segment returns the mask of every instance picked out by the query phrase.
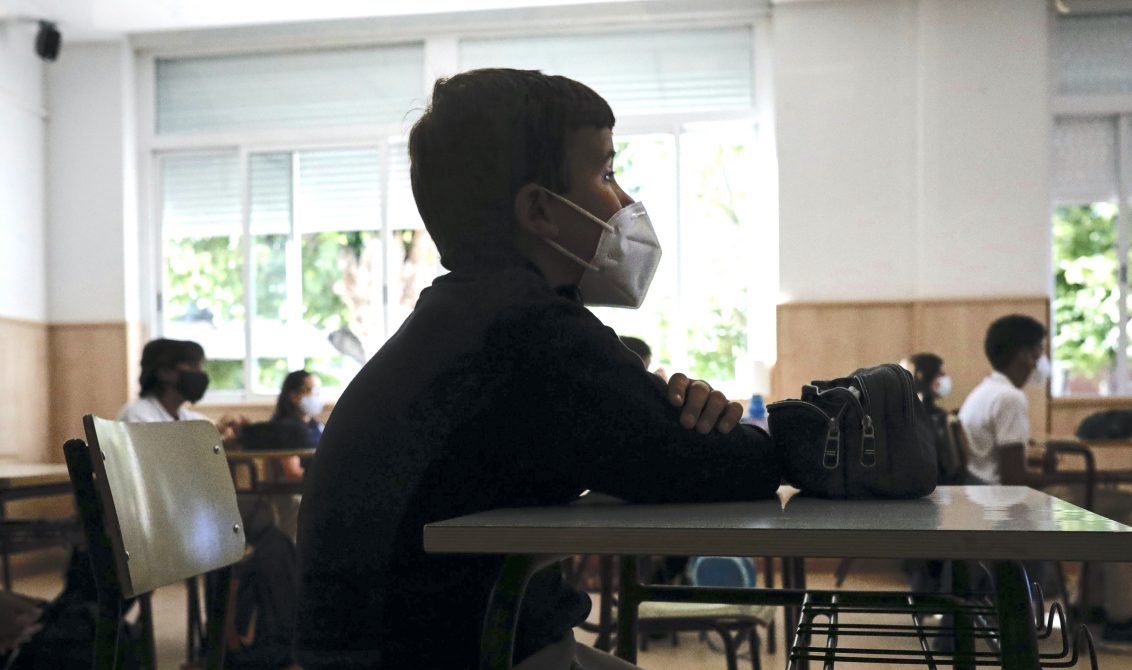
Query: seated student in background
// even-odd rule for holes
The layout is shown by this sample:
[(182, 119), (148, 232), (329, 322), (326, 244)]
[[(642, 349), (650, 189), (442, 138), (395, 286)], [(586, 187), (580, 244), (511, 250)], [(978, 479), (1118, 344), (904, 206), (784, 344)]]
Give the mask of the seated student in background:
[[(647, 343), (639, 338), (631, 336), (620, 336), (621, 342), (631, 351), (636, 354), (641, 358), (644, 368), (648, 371), (651, 367), (652, 353), (651, 349)], [(664, 368), (657, 368), (654, 373), (666, 382), (668, 378)]]
[[(318, 418), (326, 406), (321, 397), (321, 384), (317, 376), (305, 370), (298, 370), (289, 373), (283, 381), (271, 422), (300, 424), (306, 432), (307, 439), (305, 446), (317, 447), (322, 435), (323, 425)], [(282, 476), (294, 480), (302, 479), (303, 474), (300, 459), (296, 456), (283, 462)]]
[[(586, 488), (636, 502), (748, 500), (773, 496), (782, 478), (779, 458), (766, 432), (739, 424), (743, 409), (703, 382), (677, 374), (667, 384), (651, 373), (583, 304), (638, 306), (643, 299), (660, 254), (645, 209), (618, 186), (613, 174), (613, 113), (602, 98), (581, 83), (537, 71), (476, 70), (436, 82), (430, 105), (410, 133), (411, 184), (420, 214), (449, 272), (423, 292), (411, 316), (356, 376), (337, 402), (305, 481), (299, 533), (301, 580), (297, 659), (304, 668), (460, 669), (477, 667), (486, 603), (503, 561), (501, 556), (433, 555), (422, 550), (424, 524), (492, 508), (570, 503)], [(534, 574), (524, 596), (514, 656), (519, 669), (630, 668), (625, 662), (574, 642), (572, 630), (592, 608), (588, 596), (569, 587), (557, 569)]]
[(209, 420), (205, 416), (185, 406), (189, 403), (195, 403), (202, 398), (209, 384), (209, 378), (202, 368), (205, 356), (202, 348), (197, 342), (166, 339), (156, 339), (147, 343), (143, 348), (139, 380), (141, 388), (139, 397), (122, 408), (117, 417), (118, 421), (141, 422), (160, 422), (180, 420)]
[(978, 483), (970, 479), (965, 467), (966, 458), (959, 445), (955, 443), (948, 423), (950, 414), (936, 403), (951, 393), (951, 380), (943, 368), (943, 358), (927, 351), (913, 355), (906, 360), (913, 375), (917, 395), (921, 400), (931, 420), (938, 458), (940, 484), (955, 484)]
[(986, 483), (1032, 484), (1025, 470), (1024, 448), (1031, 436), (1028, 411), (1028, 401), (1022, 389), (1027, 383), (1042, 387), (1048, 382), (1050, 363), (1044, 352), (1046, 328), (1033, 318), (1022, 315), (1008, 315), (993, 322), (987, 330), (984, 345), (985, 354), (993, 369), (966, 398), (959, 412), (959, 417), (967, 434), (970, 450), (968, 468), (973, 476)]

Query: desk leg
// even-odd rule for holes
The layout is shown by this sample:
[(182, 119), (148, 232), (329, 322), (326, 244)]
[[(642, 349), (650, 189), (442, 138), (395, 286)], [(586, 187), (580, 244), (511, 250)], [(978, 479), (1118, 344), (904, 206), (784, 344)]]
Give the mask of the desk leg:
[(1040, 667), (1033, 613), (1029, 585), (1024, 571), (1020, 563), (1015, 561), (1001, 561), (994, 564), (996, 603), (999, 623), (1003, 670), (1034, 670)]
[[(975, 670), (973, 627), (975, 622), (962, 608), (952, 615), (945, 614), (942, 621), (944, 626), (950, 625), (954, 627), (953, 637), (955, 656), (955, 670)], [(950, 570), (950, 575), (940, 575), (944, 579), (949, 579), (949, 585), (945, 582), (943, 590), (965, 600), (969, 598), (972, 590), (969, 563), (964, 560), (955, 560), (945, 563), (943, 570)]]
[(620, 556), (621, 571), (619, 588), (617, 656), (630, 663), (636, 664), (637, 648), (637, 627), (638, 609), (640, 602), (640, 589), (638, 573), (638, 560), (636, 556)]
[(512, 666), (513, 653), (517, 624), (523, 595), (529, 580), (533, 573), (547, 564), (550, 558), (524, 555), (510, 555), (506, 559), (490, 596), (484, 621), (481, 642), (480, 670), (509, 670)]
[[(805, 558), (785, 557), (782, 560), (782, 574), (783, 588), (804, 591), (806, 587), (805, 564)], [(799, 605), (789, 605), (784, 608), (783, 640), (788, 654), (795, 642), (796, 633), (800, 622), (802, 609)], [(799, 662), (798, 667), (802, 670), (808, 670), (808, 661), (804, 660)]]
[[(10, 562), (9, 555), (6, 549), (2, 552), (2, 559), (3, 579), (4, 589), (10, 592), (12, 589), (10, 569)], [(0, 499), (0, 523), (6, 519), (6, 505), (4, 500)]]
[(601, 584), (600, 589), (599, 631), (593, 646), (602, 651), (609, 652), (612, 646), (611, 642), (613, 627), (612, 604), (612, 587), (613, 569), (612, 564), (613, 556), (601, 555), (599, 559), (599, 567)]

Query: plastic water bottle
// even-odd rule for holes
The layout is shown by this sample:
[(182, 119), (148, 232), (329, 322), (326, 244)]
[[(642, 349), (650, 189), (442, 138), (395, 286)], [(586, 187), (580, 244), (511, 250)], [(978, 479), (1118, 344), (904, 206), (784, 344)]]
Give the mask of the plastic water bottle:
[(769, 432), (769, 425), (767, 419), (767, 414), (764, 400), (761, 394), (756, 393), (752, 395), (746, 416), (742, 420), (743, 423), (755, 425)]

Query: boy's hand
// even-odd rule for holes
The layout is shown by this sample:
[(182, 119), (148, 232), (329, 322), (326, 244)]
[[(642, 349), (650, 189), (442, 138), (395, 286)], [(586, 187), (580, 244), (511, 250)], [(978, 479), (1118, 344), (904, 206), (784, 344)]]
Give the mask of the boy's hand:
[(676, 373), (668, 380), (668, 397), (673, 406), (682, 408), (679, 420), (683, 427), (705, 434), (709, 433), (713, 428), (722, 434), (727, 434), (738, 424), (743, 412), (741, 404), (734, 402), (729, 402), (723, 393), (714, 389), (707, 383), (701, 380), (691, 380), (681, 373)]

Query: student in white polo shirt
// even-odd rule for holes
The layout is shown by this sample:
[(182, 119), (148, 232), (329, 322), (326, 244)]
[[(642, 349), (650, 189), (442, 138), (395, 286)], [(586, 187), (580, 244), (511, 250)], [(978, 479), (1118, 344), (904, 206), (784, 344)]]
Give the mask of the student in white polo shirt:
[(959, 412), (959, 417), (967, 433), (970, 447), (968, 469), (973, 476), (986, 483), (999, 483), (1003, 481), (1003, 468), (1009, 468), (1009, 475), (1025, 475), (1017, 469), (1024, 464), (1013, 462), (1024, 455), (1021, 449), (1002, 450), (1003, 445), (1025, 445), (1031, 437), (1028, 413), (1028, 401), (1022, 389), (1028, 382), (1043, 387), (1049, 377), (1050, 362), (1044, 351), (1046, 328), (1033, 318), (1022, 315), (1008, 315), (993, 322), (986, 333), (984, 350), (993, 370), (967, 397)]
[[(963, 403), (959, 416), (967, 432), (971, 451), (967, 467), (974, 476), (988, 483), (1024, 484), (1043, 488), (1046, 492), (1079, 504), (1083, 498), (1079, 487), (1062, 485), (1048, 486), (1051, 482), (1038, 473), (1026, 471), (1024, 461), (1024, 446), (1030, 439), (1027, 398), (1021, 389), (1029, 382), (1044, 387), (1049, 375), (1050, 363), (1044, 352), (1045, 327), (1028, 316), (1012, 315), (996, 320), (986, 334), (985, 351), (994, 371), (975, 388)], [(1104, 622), (1102, 637), (1107, 642), (1132, 642), (1132, 568), (1128, 564), (1106, 563), (1092, 569), (1089, 590), (1093, 601), (1102, 605), (1100, 613), (1088, 613)], [(1125, 491), (1100, 487), (1096, 492), (1093, 511), (1126, 524), (1132, 523), (1132, 497)], [(1031, 571), (1039, 566), (1029, 563)]]

